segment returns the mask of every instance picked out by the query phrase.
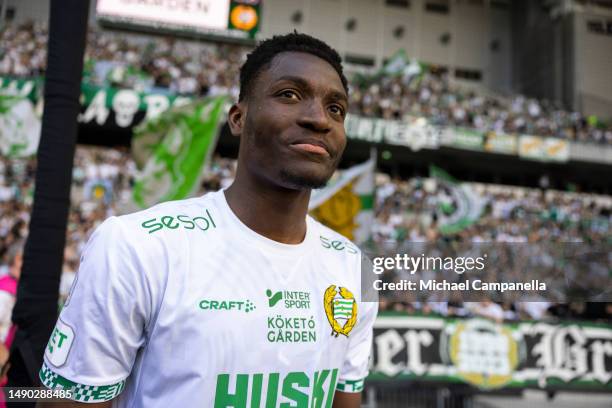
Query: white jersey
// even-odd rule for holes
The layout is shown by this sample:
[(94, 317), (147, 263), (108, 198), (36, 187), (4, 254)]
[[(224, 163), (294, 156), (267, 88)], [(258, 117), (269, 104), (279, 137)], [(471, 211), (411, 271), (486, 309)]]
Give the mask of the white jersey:
[(113, 399), (115, 407), (146, 408), (175, 406), (184, 407), (331, 407), (334, 391), (361, 392), (367, 371), (377, 304), (361, 301), (361, 253), (350, 241), (308, 217), (306, 237), (300, 245), (282, 244), (259, 235), (240, 222), (227, 204), (223, 190), (199, 198), (165, 203), (141, 212), (108, 219), (95, 231), (84, 250), (77, 278), (46, 349), (40, 379), (49, 388), (72, 388), (75, 401), (99, 402)]

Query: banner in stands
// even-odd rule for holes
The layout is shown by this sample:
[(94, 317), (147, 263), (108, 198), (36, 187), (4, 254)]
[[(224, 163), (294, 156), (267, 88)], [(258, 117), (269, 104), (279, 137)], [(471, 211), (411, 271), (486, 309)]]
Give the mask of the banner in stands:
[[(554, 162), (565, 162), (569, 160), (570, 150), (570, 143), (562, 139), (529, 135), (516, 136), (489, 132), (485, 134), (479, 131), (463, 128), (434, 126), (424, 118), (409, 117), (402, 120), (390, 120), (348, 115), (344, 124), (348, 138), (377, 144), (383, 143), (408, 147), (414, 151), (425, 149), (436, 149), (442, 146), (486, 152), (518, 155), (523, 158), (534, 160)], [(83, 83), (81, 99), (82, 106), (78, 121), (83, 124), (119, 129), (130, 130), (144, 120), (152, 119), (171, 107), (187, 106), (194, 98), (172, 94), (139, 92), (131, 89), (122, 89), (110, 87), (101, 87)], [(0, 92), (29, 98), (36, 106), (35, 111), (42, 111), (42, 77), (26, 80), (0, 77)]]
[(568, 141), (562, 139), (549, 137), (544, 139), (544, 149), (545, 155), (548, 160), (555, 161), (564, 162), (568, 161), (569, 157), (569, 153), (570, 145)]
[[(108, 127), (131, 128), (137, 125), (144, 120), (152, 119), (171, 107), (179, 107), (189, 104), (194, 98), (168, 94), (138, 92), (131, 89), (122, 89), (110, 87), (101, 87), (84, 83), (81, 86), (81, 113), (78, 118), (80, 123), (91, 124)], [(40, 102), (42, 95), (42, 78), (27, 80), (0, 77), (0, 93), (25, 97), (36, 103)]]
[(484, 145), (484, 149), (486, 152), (516, 155), (518, 150), (517, 146), (518, 144), (516, 135), (510, 135), (491, 131), (486, 133), (485, 138)]
[(447, 127), (442, 132), (442, 144), (446, 146), (464, 149), (482, 151), (483, 149), (483, 143), (484, 137), (483, 133), (477, 130), (457, 127)]
[(546, 161), (566, 162), (569, 158), (569, 142), (565, 140), (551, 137), (547, 138), (529, 135), (521, 135), (519, 139), (519, 146), (518, 153), (520, 157), (533, 160)]
[(354, 115), (347, 115), (345, 123), (345, 127), (347, 135), (350, 139), (360, 140), (372, 143), (385, 143), (396, 145), (406, 146), (415, 151), (425, 148), (428, 149), (438, 149), (440, 142), (440, 129), (431, 125), (423, 118), (409, 118), (405, 120), (391, 120), (361, 117)]
[(101, 126), (107, 126), (123, 128), (130, 128), (145, 120), (153, 119), (169, 108), (187, 105), (193, 99), (180, 96), (138, 92), (130, 89), (106, 88), (82, 84), (82, 111), (78, 118), (79, 122), (87, 124), (94, 123)]
[(373, 351), (374, 358), (369, 380), (405, 380), (466, 383), (485, 390), (505, 388), (539, 388), (577, 390), (612, 390), (612, 326), (601, 324), (575, 323), (521, 322), (509, 324), (498, 324), (482, 319), (462, 319), (435, 317), (413, 317), (382, 314), (375, 323)]
[(39, 100), (39, 93), (42, 83), (42, 78), (24, 79), (18, 79), (6, 77), (0, 77), (0, 93), (7, 95), (26, 97), (35, 103)]

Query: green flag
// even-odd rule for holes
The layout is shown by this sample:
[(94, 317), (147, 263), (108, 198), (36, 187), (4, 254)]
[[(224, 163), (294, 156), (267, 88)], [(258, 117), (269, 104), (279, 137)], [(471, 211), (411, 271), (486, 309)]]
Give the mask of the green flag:
[(430, 176), (436, 179), (445, 193), (445, 196), (439, 198), (439, 229), (441, 233), (445, 235), (452, 234), (459, 232), (475, 223), (480, 217), (485, 204), (484, 199), (480, 196), (470, 187), (466, 184), (457, 182), (455, 179), (443, 170), (431, 164), (430, 169)]
[(41, 126), (41, 121), (35, 112), (34, 106), (30, 100), (25, 96), (11, 95), (0, 93), (0, 153), (5, 156), (12, 157), (26, 157), (34, 155), (37, 150), (40, 138)]
[(380, 74), (383, 74), (387, 76), (392, 76), (401, 75), (406, 67), (410, 62), (404, 50), (401, 49), (391, 56), (381, 69)]
[(219, 125), (224, 113), (225, 96), (194, 101), (188, 105), (172, 109), (151, 120), (144, 123), (135, 129), (133, 144), (134, 155), (139, 158), (143, 167), (136, 179), (133, 194), (133, 201), (142, 209), (161, 202), (186, 198), (198, 188), (204, 166), (210, 158), (217, 141)]

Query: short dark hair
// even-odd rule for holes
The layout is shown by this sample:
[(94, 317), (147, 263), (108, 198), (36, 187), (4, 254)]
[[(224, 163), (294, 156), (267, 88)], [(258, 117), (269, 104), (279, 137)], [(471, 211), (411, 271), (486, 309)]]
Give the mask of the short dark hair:
[(239, 102), (248, 96), (255, 80), (262, 70), (268, 67), (275, 56), (283, 52), (302, 52), (311, 54), (320, 58), (327, 62), (335, 69), (339, 76), (345, 90), (348, 94), (348, 84), (343, 72), (342, 61), (337, 51), (324, 42), (306, 34), (294, 32), (285, 35), (275, 36), (260, 43), (253, 51), (248, 54), (246, 61), (242, 66), (240, 70), (240, 85)]

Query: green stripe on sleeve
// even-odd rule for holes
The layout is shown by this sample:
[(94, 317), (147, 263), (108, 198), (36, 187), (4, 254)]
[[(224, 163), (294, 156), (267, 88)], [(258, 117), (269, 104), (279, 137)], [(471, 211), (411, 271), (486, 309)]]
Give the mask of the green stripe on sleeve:
[(115, 384), (103, 386), (93, 386), (80, 384), (67, 379), (54, 372), (44, 363), (39, 373), (39, 377), (43, 385), (48, 388), (55, 389), (73, 390), (72, 399), (75, 401), (92, 403), (103, 402), (111, 400), (120, 394), (123, 390), (125, 386), (125, 380), (119, 382)]
[(359, 380), (340, 380), (337, 385), (337, 390), (342, 392), (353, 393), (358, 393), (363, 391), (364, 385), (364, 379)]

